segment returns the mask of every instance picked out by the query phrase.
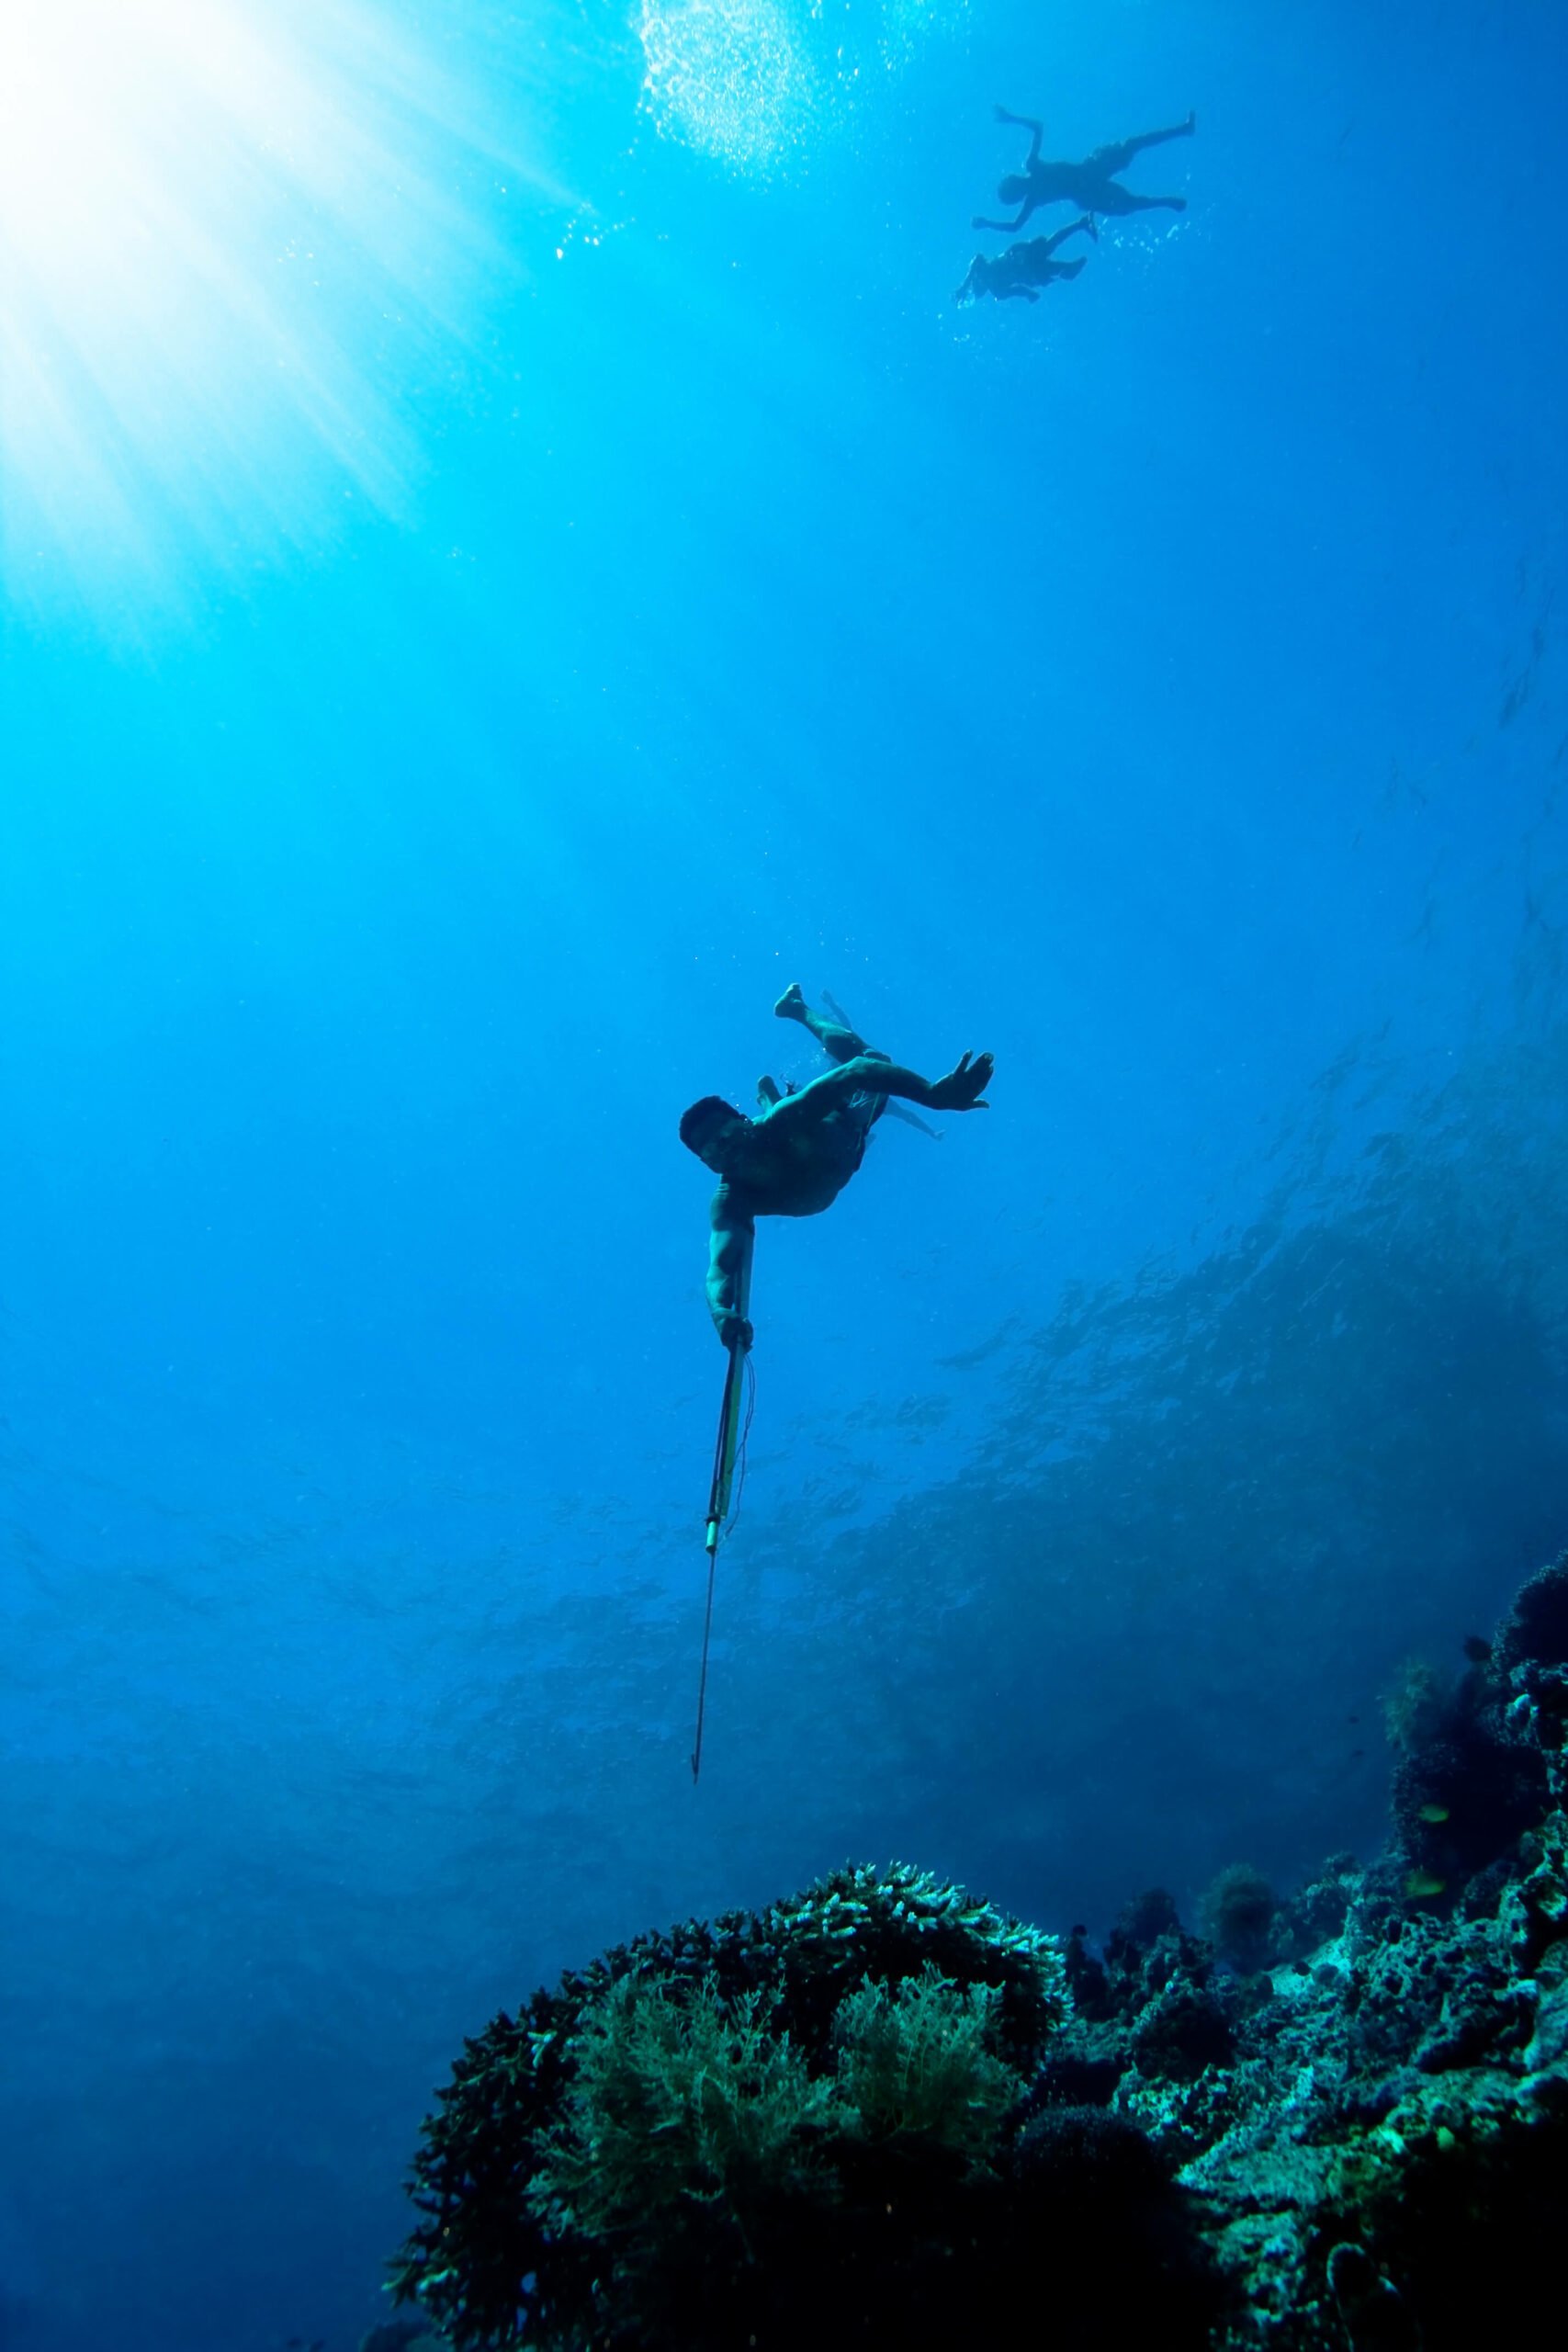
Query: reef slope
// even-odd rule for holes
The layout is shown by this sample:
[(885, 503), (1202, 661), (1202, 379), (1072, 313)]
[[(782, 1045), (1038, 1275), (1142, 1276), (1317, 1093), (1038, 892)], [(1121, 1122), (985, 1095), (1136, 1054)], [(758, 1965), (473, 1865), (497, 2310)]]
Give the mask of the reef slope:
[(1528, 1581), (1491, 1642), (1472, 1638), (1455, 1680), (1412, 1675), (1392, 1703), (1393, 1836), (1370, 1866), (1341, 1855), (1285, 1902), (1244, 1867), (1222, 1874), (1195, 1934), (1159, 1889), (1131, 1904), (1097, 1952), (1081, 1928), (1058, 1940), (906, 1865), (848, 1868), (771, 1909), (637, 1939), (470, 2040), (423, 2132), (412, 2188), (422, 2217), (395, 2267), (393, 2288), (460, 2352), (695, 2352), (1015, 2339), (1022, 2311), (1057, 2347), (1157, 2333), (1163, 2350), (1440, 2352), (1524, 2331), (1553, 2301), (1568, 2168), (1568, 1822), (1563, 1812), (1568, 1684), (1568, 1555)]

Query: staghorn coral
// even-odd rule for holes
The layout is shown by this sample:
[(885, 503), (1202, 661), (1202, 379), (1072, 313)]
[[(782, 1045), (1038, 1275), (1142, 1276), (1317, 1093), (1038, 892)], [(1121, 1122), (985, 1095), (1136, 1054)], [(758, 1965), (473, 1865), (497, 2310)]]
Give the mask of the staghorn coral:
[(766, 1927), (778, 1942), (792, 2023), (816, 2037), (827, 2035), (838, 2003), (865, 1976), (894, 1984), (931, 1967), (955, 1984), (992, 1985), (1001, 1994), (996, 2029), (1000, 2050), (1015, 2065), (1029, 2066), (1068, 2008), (1066, 1981), (1057, 1938), (999, 1913), (988, 1903), (907, 1864), (894, 1863), (885, 1871), (864, 1864), (836, 1871), (766, 1914)]

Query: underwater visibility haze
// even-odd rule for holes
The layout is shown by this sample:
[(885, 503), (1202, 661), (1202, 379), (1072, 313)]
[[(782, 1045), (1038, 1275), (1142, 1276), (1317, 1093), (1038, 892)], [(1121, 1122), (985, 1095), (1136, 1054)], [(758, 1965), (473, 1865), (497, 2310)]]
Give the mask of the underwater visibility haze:
[[(468, 2036), (606, 1949), (895, 1860), (1066, 1942), (1008, 2064), (1033, 2064), (1065, 1984), (1110, 2019), (1144, 1945), (1103, 1941), (1128, 1899), (1158, 1885), (1193, 1928), (1224, 1871), (1300, 1889), (1331, 1855), (1371, 1868), (1390, 1831), (1390, 1742), (1568, 1539), (1568, 684), (1562, 649), (1568, 30), (1551, 6), (1151, 0), (16, 0), (0, 25), (0, 998), (4, 1010), (4, 1985), (0, 2343), (6, 2352), (347, 2352), (381, 2322), (422, 2120)], [(687, 1105), (807, 1084), (829, 1063), (773, 1005), (792, 982), (927, 1080), (988, 1051), (988, 1110), (884, 1121), (827, 1214), (761, 1220), (750, 1305), (755, 1403), (715, 1579), (700, 1781), (691, 1768), (705, 1602), (704, 1518), (726, 1362), (703, 1298), (712, 1179), (680, 1141)], [(1035, 119), (1048, 162), (1162, 130), (1118, 184), (1181, 209), (1044, 209), (1006, 233)], [(982, 1977), (954, 2031), (979, 2036), (1003, 1980)], [(1535, 1673), (1523, 1634), (1476, 1673)], [(1088, 218), (1059, 256), (1006, 256)]]

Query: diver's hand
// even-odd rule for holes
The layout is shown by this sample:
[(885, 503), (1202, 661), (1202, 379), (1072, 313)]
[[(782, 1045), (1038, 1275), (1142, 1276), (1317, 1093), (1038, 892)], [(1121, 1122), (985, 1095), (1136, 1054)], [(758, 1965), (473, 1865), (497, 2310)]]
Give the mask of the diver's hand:
[(714, 1317), (720, 1342), (729, 1351), (739, 1343), (742, 1352), (750, 1351), (753, 1342), (753, 1328), (748, 1320), (733, 1309)]
[(990, 1053), (983, 1052), (976, 1057), (966, 1051), (953, 1070), (931, 1085), (927, 1106), (941, 1111), (964, 1112), (989, 1106), (981, 1098), (993, 1075), (995, 1060)]

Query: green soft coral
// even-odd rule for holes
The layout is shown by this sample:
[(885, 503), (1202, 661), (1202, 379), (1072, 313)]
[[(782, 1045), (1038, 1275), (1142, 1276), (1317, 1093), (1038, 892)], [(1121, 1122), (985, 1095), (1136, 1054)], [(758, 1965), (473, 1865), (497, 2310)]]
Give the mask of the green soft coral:
[(542, 2222), (596, 2233), (656, 2225), (669, 2209), (693, 2199), (726, 2200), (741, 2211), (761, 2197), (804, 2188), (820, 2172), (820, 2148), (811, 2135), (827, 2123), (835, 2099), (832, 2083), (813, 2077), (787, 2035), (769, 2032), (760, 1993), (725, 2003), (711, 1974), (686, 1998), (637, 1976), (614, 1983), (586, 2014), (571, 2046), (573, 2071), (559, 2127), (551, 2136), (528, 2195)]
[(838, 2082), (848, 2124), (873, 2142), (926, 2141), (978, 2161), (994, 2146), (1003, 2119), (1024, 2088), (1023, 2078), (993, 2052), (999, 2018), (1001, 1988), (983, 1985), (960, 1988), (929, 1965), (919, 1978), (906, 1980), (895, 1988), (870, 1979), (840, 2004), (833, 2026), (839, 2050)]

